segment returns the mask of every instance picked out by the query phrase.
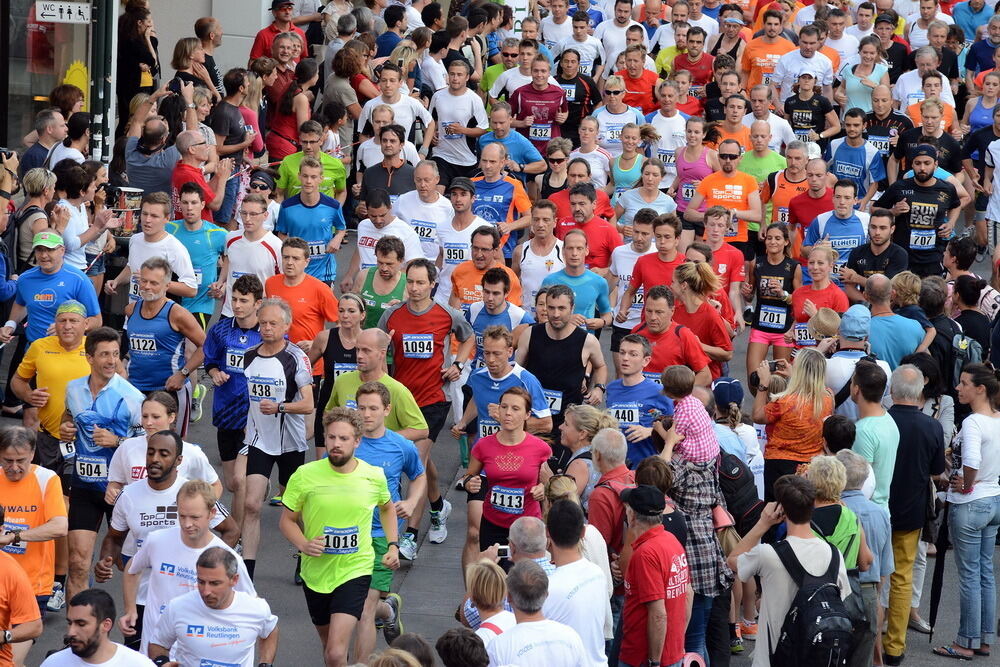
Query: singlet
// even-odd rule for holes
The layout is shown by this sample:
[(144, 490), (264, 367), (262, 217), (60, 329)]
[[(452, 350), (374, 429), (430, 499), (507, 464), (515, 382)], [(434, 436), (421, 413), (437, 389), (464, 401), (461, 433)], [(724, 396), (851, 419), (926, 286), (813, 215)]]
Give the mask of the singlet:
[[(690, 162), (685, 158), (686, 146), (677, 150), (675, 155), (677, 166), (677, 172), (679, 177), (677, 195), (676, 193), (677, 212), (683, 214), (686, 210), (688, 203), (695, 194), (695, 188), (694, 181), (699, 181), (714, 172), (707, 162), (707, 149), (703, 148), (700, 156), (694, 162)], [(700, 210), (704, 210), (704, 201)]]
[(565, 180), (563, 185), (558, 187), (552, 186), (550, 183), (551, 171), (546, 171), (542, 176), (542, 182), (540, 190), (541, 199), (549, 199), (552, 194), (567, 189), (568, 182)]
[[(324, 378), (320, 391), (318, 405), (326, 405), (332, 393), (334, 383), (339, 376), (347, 372), (357, 370), (356, 355), (356, 348), (346, 349), (341, 340), (338, 328), (331, 328), (329, 332), (326, 346), (322, 353), (324, 373)], [(322, 411), (319, 411), (318, 415), (321, 419)], [(365, 328), (369, 328), (366, 323)]]
[[(737, 40), (735, 45), (731, 48), (723, 53), (730, 56), (738, 63), (737, 55), (741, 44), (745, 41), (742, 38)], [(709, 52), (711, 56), (715, 57), (719, 55), (719, 50), (724, 39), (721, 36), (720, 38)]]
[(406, 281), (401, 273), (396, 285), (388, 294), (383, 295), (376, 292), (373, 282), (374, 278), (377, 273), (377, 267), (371, 267), (367, 272), (366, 278), (360, 291), (360, 295), (365, 303), (365, 318), (363, 324), (363, 328), (375, 328), (391, 301), (403, 301), (405, 297), (405, 291)]
[(554, 340), (547, 335), (545, 324), (537, 324), (532, 326), (529, 338), (529, 347), (524, 366), (535, 375), (541, 384), (546, 395), (557, 394), (563, 406), (582, 403), (585, 368), (581, 362), (583, 349), (587, 334), (586, 329), (576, 328), (567, 339)]
[(638, 187), (642, 172), (643, 157), (640, 152), (634, 159), (631, 167), (627, 169), (622, 169), (621, 165), (622, 155), (615, 157), (612, 163), (612, 171), (615, 188), (614, 197), (612, 203), (616, 202), (621, 193), (634, 187)]
[(166, 380), (186, 364), (185, 346), (186, 339), (181, 333), (173, 329), (169, 320), (169, 313), (176, 304), (168, 299), (157, 313), (151, 318), (144, 317), (141, 312), (143, 302), (140, 298), (135, 304), (133, 312), (127, 319), (127, 330), (129, 342), (129, 351), (127, 368), (130, 381), (137, 389), (147, 392), (164, 388)]
[(794, 259), (785, 257), (778, 265), (772, 265), (765, 255), (757, 259), (754, 266), (754, 290), (757, 297), (757, 304), (754, 310), (752, 328), (768, 333), (785, 333), (791, 327), (793, 316), (792, 304), (783, 300), (781, 292), (790, 294), (795, 290), (793, 280), (798, 262)]
[(562, 248), (563, 242), (557, 239), (551, 250), (543, 256), (536, 254), (531, 248), (531, 241), (525, 242), (521, 251), (520, 264), (520, 277), (522, 288), (522, 307), (530, 313), (534, 313), (535, 298), (544, 279), (550, 275), (563, 269), (565, 265), (562, 256)]
[(969, 116), (970, 134), (984, 127), (992, 126), (992, 118), (996, 103), (991, 107), (985, 107), (982, 103), (982, 97), (978, 97), (975, 107), (974, 107)]

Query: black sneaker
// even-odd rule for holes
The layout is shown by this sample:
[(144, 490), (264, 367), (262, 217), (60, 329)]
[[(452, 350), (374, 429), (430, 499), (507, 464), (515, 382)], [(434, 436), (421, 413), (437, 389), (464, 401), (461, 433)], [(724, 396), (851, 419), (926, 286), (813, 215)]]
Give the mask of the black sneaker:
[(382, 630), (383, 636), (387, 644), (390, 644), (404, 632), (401, 616), (402, 599), (400, 595), (396, 593), (390, 593), (384, 601), (389, 606), (393, 613), (393, 618), (389, 620), (382, 620)]
[(293, 578), (295, 586), (302, 586), (304, 583), (300, 573), (301, 567), (301, 556), (298, 552), (293, 556), (296, 563), (294, 573), (294, 578)]

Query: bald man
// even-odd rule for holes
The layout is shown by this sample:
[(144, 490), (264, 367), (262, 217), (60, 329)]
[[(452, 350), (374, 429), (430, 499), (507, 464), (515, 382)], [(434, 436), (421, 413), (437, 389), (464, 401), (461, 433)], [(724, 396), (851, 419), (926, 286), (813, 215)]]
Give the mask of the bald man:
[[(877, 148), (881, 156), (883, 167), (887, 167), (890, 154), (902, 133), (914, 127), (912, 120), (905, 114), (895, 109), (892, 102), (892, 92), (889, 86), (879, 85), (872, 91), (872, 111), (866, 114), (864, 118), (864, 125), (867, 141)], [(887, 178), (878, 182), (878, 193), (884, 192), (888, 185)], [(871, 201), (877, 201), (880, 195), (876, 194)]]
[(902, 358), (916, 351), (924, 337), (924, 331), (920, 324), (916, 321), (894, 313), (890, 304), (892, 289), (890, 279), (883, 274), (874, 274), (866, 280), (865, 292), (871, 307), (870, 341), (871, 349), (878, 359), (886, 361), (893, 370), (899, 365)]
[[(784, 169), (787, 165), (785, 158), (780, 154), (770, 148), (771, 140), (771, 126), (766, 120), (756, 120), (750, 124), (750, 135), (752, 150), (744, 153), (739, 162), (738, 170), (754, 177), (758, 184), (763, 183), (770, 174)], [(758, 227), (757, 222), (748, 226), (752, 231)]]
[(483, 147), (480, 159), (480, 167), (483, 175), (472, 179), (476, 187), (475, 199), (473, 205), (473, 213), (488, 222), (497, 225), (502, 235), (502, 246), (505, 259), (510, 259), (520, 237), (520, 230), (525, 229), (530, 225), (531, 202), (521, 181), (503, 172), (509, 159), (506, 147), (500, 143), (490, 143)]

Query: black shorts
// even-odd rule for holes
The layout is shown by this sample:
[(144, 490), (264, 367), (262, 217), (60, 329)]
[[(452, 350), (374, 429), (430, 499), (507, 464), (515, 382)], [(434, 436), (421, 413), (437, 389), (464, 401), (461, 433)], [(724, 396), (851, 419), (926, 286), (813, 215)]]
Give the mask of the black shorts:
[(270, 455), (255, 447), (249, 447), (246, 476), (261, 475), (266, 478), (270, 478), (274, 465), (277, 464), (279, 485), (285, 486), (293, 473), (305, 462), (305, 452), (288, 452), (277, 455)]
[(472, 178), (479, 170), (478, 165), (476, 164), (466, 166), (451, 164), (441, 157), (436, 156), (432, 156), (433, 161), (437, 164), (439, 173), (439, 184), (447, 190), (448, 186), (454, 178), (461, 177)]
[(981, 213), (987, 210), (989, 200), (989, 196), (982, 193), (977, 193), (975, 199), (975, 211)]
[(236, 460), (238, 454), (244, 445), (245, 429), (229, 429), (217, 428), (217, 441), (220, 454), (220, 458), (223, 462)]
[(484, 517), (480, 521), (479, 539), (480, 551), (484, 551), (494, 544), (506, 545), (509, 541), (509, 528), (505, 528), (492, 523)]
[(35, 455), (32, 462), (56, 473), (60, 477), (64, 495), (68, 495), (71, 484), (73, 473), (72, 467), (68, 465), (63, 456), (59, 444), (59, 439), (51, 436), (48, 432), (41, 430), (36, 435)]
[(741, 251), (745, 260), (751, 262), (755, 260), (756, 256), (756, 249), (753, 240), (741, 242), (737, 241), (730, 242), (731, 245)]
[(618, 352), (620, 348), (620, 343), (623, 338), (631, 332), (630, 328), (620, 327), (612, 325), (611, 327), (612, 335), (611, 333), (610, 350), (612, 352)]
[(908, 270), (914, 273), (921, 278), (925, 278), (931, 276), (941, 276), (943, 272), (942, 264), (938, 261), (924, 262), (918, 262), (911, 259), (909, 262)]
[(428, 437), (431, 441), (435, 441), (443, 428), (445, 424), (451, 408), (451, 403), (447, 401), (443, 401), (419, 407), (428, 425), (429, 433)]
[(700, 221), (696, 222), (687, 220), (682, 213), (680, 216), (682, 220), (682, 230), (695, 231), (695, 238), (700, 239), (704, 234), (704, 222)]
[(88, 488), (72, 487), (69, 492), (68, 531), (85, 530), (93, 532), (99, 532), (103, 518), (106, 518), (110, 527), (113, 506), (104, 501), (104, 492)]
[(212, 313), (191, 312), (195, 319), (202, 328), (202, 329), (207, 331), (209, 323), (212, 317)]
[(360, 619), (368, 593), (370, 587), (371, 575), (366, 575), (346, 581), (329, 593), (320, 593), (313, 590), (306, 583), (302, 586), (310, 618), (315, 626), (326, 626), (330, 624), (330, 617), (334, 614), (347, 614)]

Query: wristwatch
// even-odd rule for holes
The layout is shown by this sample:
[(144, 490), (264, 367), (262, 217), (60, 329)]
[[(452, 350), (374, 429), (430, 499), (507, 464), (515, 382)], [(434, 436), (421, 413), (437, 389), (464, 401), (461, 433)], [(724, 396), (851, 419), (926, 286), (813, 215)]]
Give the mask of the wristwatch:
[(606, 385), (601, 383), (599, 383), (594, 385), (593, 389), (599, 389), (604, 393), (606, 394)]
[(284, 414), (285, 412), (285, 404), (283, 403), (279, 403), (277, 407), (277, 412), (280, 413)]
[(3, 645), (11, 643), (13, 635), (12, 630), (4, 630), (0, 635), (0, 645)]
[(273, 667), (273, 664), (269, 662), (260, 662), (257, 667)]
[(455, 361), (451, 364), (456, 367), (457, 367), (460, 372), (464, 371), (464, 366), (463, 362)]
[(185, 367), (183, 367), (179, 369), (179, 372), (185, 377), (189, 377), (191, 373), (192, 372)]
[(161, 667), (170, 661), (169, 656), (159, 656), (151, 660), (157, 667)]
[(22, 530), (12, 530), (7, 532), (8, 534), (12, 534), (13, 536), (12, 540), (10, 544), (13, 546), (18, 546), (21, 542), (21, 536)]
[(387, 547), (390, 546), (395, 546), (398, 551), (399, 547), (399, 542), (394, 540), (395, 541), (391, 541), (387, 542)]
[(196, 107), (197, 106), (193, 103), (188, 103), (186, 107), (188, 109), (195, 109)]

